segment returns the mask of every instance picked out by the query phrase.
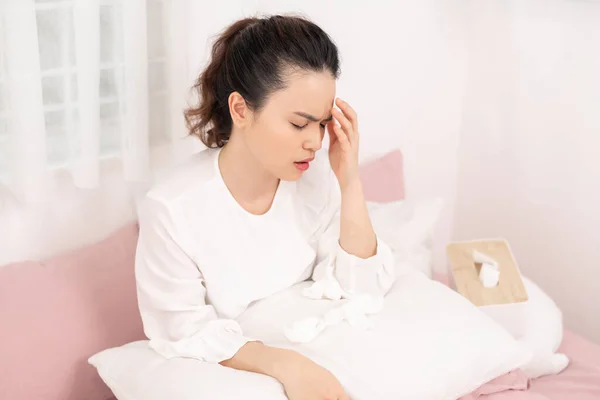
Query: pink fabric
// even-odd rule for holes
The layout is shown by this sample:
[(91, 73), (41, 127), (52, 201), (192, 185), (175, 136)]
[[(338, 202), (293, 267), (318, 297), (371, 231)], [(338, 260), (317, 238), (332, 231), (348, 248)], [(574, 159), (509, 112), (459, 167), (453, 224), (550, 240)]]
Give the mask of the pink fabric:
[(528, 390), (530, 382), (529, 378), (520, 370), (517, 370), (501, 376), (487, 383), (468, 395), (461, 397), (460, 400), (475, 400), (490, 394), (501, 393), (511, 390), (515, 390), (524, 391)]
[[(555, 376), (542, 377), (531, 382), (530, 392), (539, 395), (539, 399), (548, 400), (600, 400), (600, 347), (569, 331), (565, 331), (563, 342), (559, 350), (569, 356), (571, 361), (566, 370)], [(509, 397), (503, 398), (490, 396), (487, 400), (524, 400), (529, 398)]]
[(471, 397), (467, 396), (460, 400), (596, 400), (600, 399), (600, 347), (566, 330), (565, 335), (560, 351), (568, 355), (571, 361), (570, 365), (560, 374), (552, 376), (547, 376), (531, 380), (528, 391), (523, 388), (523, 382), (505, 380), (507, 376), (501, 377), (497, 381), (507, 383), (503, 386), (498, 386), (491, 382), (478, 389)]
[(363, 164), (360, 170), (361, 179), (367, 200), (377, 202), (387, 202), (404, 199), (405, 195), (403, 164), (403, 158), (400, 150), (394, 150), (379, 158)]
[(99, 377), (95, 369), (87, 363), (87, 358), (100, 350), (144, 338), (136, 298), (133, 264), (137, 234), (137, 224), (131, 224), (124, 227), (100, 243), (42, 262), (24, 262), (0, 267), (0, 314), (2, 318), (0, 333), (0, 400), (105, 400), (113, 395)]
[[(543, 377), (529, 381), (527, 377), (518, 370), (487, 383), (469, 395), (461, 398), (460, 400), (594, 400), (600, 399), (600, 345), (595, 344), (565, 329), (562, 343), (558, 351), (564, 353), (570, 358), (570, 364), (561, 374)], [(441, 274), (435, 274), (434, 279), (448, 285), (448, 276)]]

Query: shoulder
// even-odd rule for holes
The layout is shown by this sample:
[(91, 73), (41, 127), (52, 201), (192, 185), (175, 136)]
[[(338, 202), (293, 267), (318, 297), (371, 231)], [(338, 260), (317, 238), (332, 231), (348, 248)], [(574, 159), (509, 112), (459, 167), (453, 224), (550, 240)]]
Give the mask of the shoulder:
[(216, 161), (218, 150), (212, 149), (207, 149), (192, 156), (187, 160), (175, 168), (155, 183), (146, 194), (146, 198), (162, 203), (167, 206), (183, 202), (187, 199), (194, 198), (200, 196), (205, 198), (210, 194), (212, 184), (217, 176)]

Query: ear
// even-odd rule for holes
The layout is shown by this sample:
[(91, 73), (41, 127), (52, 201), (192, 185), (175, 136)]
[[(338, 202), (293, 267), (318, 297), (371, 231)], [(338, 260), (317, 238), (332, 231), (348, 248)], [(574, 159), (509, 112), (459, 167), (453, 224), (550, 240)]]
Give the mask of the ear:
[(229, 95), (228, 102), (231, 117), (234, 125), (242, 127), (246, 125), (251, 121), (252, 113), (247, 104), (245, 100), (239, 92), (234, 92)]

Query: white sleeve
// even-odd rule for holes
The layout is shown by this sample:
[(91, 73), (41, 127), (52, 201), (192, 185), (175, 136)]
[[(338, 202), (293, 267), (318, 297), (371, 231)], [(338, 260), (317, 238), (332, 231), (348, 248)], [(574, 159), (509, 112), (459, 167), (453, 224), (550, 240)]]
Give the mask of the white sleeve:
[(389, 247), (377, 237), (377, 245), (376, 254), (366, 259), (361, 258), (348, 253), (339, 245), (341, 197), (340, 190), (335, 176), (332, 171), (326, 179), (325, 188), (329, 194), (327, 202), (321, 215), (322, 232), (318, 241), (317, 264), (313, 272), (313, 279), (317, 280), (323, 277), (328, 266), (334, 266), (334, 275), (343, 289), (351, 293), (367, 293), (377, 295), (385, 295), (389, 290), (395, 281), (395, 270), (393, 253)]
[(146, 336), (149, 338), (151, 347), (166, 358), (181, 357), (192, 358), (207, 362), (216, 363), (229, 359), (250, 339), (243, 336), (240, 326), (236, 321), (227, 319), (218, 319), (214, 307), (205, 303), (206, 291), (202, 275), (198, 267), (181, 246), (185, 236), (178, 228), (169, 209), (159, 201), (146, 196), (139, 213), (140, 231), (136, 254), (135, 269), (139, 308)]

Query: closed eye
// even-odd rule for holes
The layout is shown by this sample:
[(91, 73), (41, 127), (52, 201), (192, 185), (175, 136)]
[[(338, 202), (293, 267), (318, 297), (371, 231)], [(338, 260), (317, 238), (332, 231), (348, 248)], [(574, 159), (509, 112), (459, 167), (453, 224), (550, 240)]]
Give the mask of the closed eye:
[(306, 127), (306, 125), (302, 126), (297, 125), (293, 123), (290, 124), (295, 128), (299, 130), (304, 129), (302, 128)]
[[(301, 130), (307, 126), (308, 124), (301, 126), (297, 125), (293, 123), (290, 124), (296, 129)], [(320, 124), (321, 129), (325, 129), (326, 128), (326, 124)]]

